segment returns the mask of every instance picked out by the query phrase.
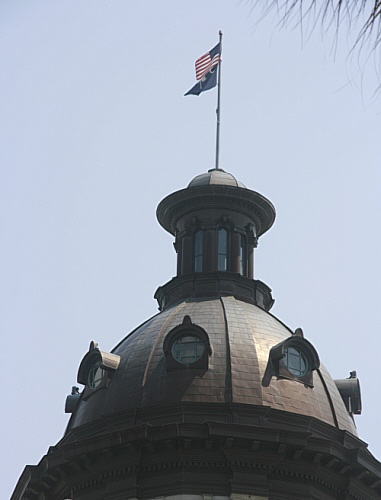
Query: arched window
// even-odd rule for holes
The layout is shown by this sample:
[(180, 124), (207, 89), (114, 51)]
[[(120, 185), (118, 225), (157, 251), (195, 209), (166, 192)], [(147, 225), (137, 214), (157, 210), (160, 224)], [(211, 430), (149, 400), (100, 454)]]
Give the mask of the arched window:
[(218, 271), (227, 271), (228, 263), (228, 230), (223, 227), (219, 227), (217, 233), (217, 267)]
[(240, 274), (244, 276), (248, 275), (247, 274), (247, 239), (245, 235), (241, 235), (240, 240)]
[(203, 270), (203, 230), (199, 228), (195, 230), (194, 235), (194, 272), (202, 272)]

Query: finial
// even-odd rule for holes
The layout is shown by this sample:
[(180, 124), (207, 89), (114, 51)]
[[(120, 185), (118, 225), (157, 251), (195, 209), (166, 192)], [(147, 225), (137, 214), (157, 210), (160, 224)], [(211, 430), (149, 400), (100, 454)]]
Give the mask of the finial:
[(297, 328), (293, 334), (293, 335), (301, 337), (304, 337), (304, 334), (302, 328), (298, 327), (300, 328)]

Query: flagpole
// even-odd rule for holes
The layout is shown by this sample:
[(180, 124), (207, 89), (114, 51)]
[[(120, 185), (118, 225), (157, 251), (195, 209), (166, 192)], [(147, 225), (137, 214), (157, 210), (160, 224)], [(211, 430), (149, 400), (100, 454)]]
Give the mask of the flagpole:
[(217, 107), (216, 112), (217, 118), (216, 141), (216, 157), (215, 168), (219, 170), (219, 160), (220, 138), (220, 99), (221, 77), (221, 68), (222, 42), (222, 38), (223, 34), (221, 30), (219, 32), (220, 55), (220, 60), (218, 66), (218, 88)]

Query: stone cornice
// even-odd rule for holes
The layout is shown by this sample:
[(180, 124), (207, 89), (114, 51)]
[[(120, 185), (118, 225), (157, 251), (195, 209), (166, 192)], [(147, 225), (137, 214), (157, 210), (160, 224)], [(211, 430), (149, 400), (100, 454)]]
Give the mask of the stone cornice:
[[(98, 435), (93, 435), (93, 426), (85, 426), (71, 432), (46, 455), (37, 467), (27, 467), (21, 477), (11, 500), (36, 500), (42, 498), (63, 499), (72, 492), (75, 499), (120, 498), (114, 492), (123, 490), (126, 498), (135, 497), (143, 500), (159, 496), (179, 493), (200, 494), (214, 490), (214, 494), (228, 495), (232, 493), (269, 494), (271, 498), (278, 498), (277, 490), (284, 492), (282, 498), (293, 498), (293, 488), (298, 488), (305, 498), (313, 489), (322, 499), (349, 498), (360, 500), (377, 500), (381, 494), (381, 464), (370, 454), (361, 440), (310, 417), (304, 417), (304, 423), (298, 418), (290, 428), (281, 428), (283, 412), (263, 407), (246, 407), (249, 405), (201, 405), (206, 421), (193, 420), (201, 409), (199, 404), (190, 403), (174, 406), (158, 407), (145, 414), (143, 410), (136, 414), (136, 425), (126, 425), (126, 414), (104, 420), (98, 428)], [(144, 486), (140, 486), (139, 477), (144, 477)], [(250, 415), (253, 424), (247, 423)], [(183, 416), (175, 423), (176, 416)], [(47, 497), (38, 496), (42, 491)], [(150, 415), (150, 421), (143, 422)]]

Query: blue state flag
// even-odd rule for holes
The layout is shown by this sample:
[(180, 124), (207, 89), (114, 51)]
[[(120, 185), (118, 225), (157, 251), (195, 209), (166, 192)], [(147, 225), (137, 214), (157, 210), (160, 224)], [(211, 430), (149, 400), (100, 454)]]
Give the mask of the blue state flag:
[(207, 74), (202, 77), (200, 81), (195, 84), (185, 95), (198, 95), (202, 92), (209, 90), (213, 88), (217, 85), (217, 71), (218, 65), (212, 68)]

